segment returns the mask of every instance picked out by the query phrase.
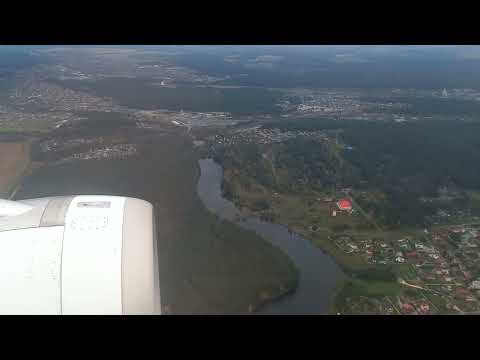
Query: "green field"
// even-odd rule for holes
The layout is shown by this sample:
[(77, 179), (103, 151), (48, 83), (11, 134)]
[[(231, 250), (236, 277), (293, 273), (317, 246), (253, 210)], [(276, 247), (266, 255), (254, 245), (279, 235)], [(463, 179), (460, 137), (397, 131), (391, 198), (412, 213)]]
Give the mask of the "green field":
[(386, 296), (392, 296), (394, 297), (400, 295), (404, 289), (398, 283), (375, 281), (368, 281), (347, 279), (339, 286), (335, 296), (333, 308), (335, 312), (344, 312), (346, 305), (346, 299), (361, 296), (372, 298), (383, 298)]
[[(347, 254), (336, 246), (328, 237), (336, 233), (339, 229), (343, 229), (338, 233), (343, 233), (364, 238), (385, 235), (385, 233), (380, 233), (369, 225), (369, 221), (358, 212), (351, 215), (339, 212), (336, 217), (332, 217), (332, 209), (337, 208), (334, 202), (327, 203), (322, 200), (317, 200), (331, 195), (313, 192), (301, 194), (294, 194), (276, 193), (251, 180), (247, 190), (242, 182), (241, 175), (226, 171), (225, 181), (229, 183), (233, 194), (233, 198), (238, 207), (247, 211), (251, 211), (258, 216), (273, 216), (273, 222), (285, 225), (300, 234), (331, 255), (342, 268), (353, 271), (357, 269), (363, 269), (372, 266), (367, 264), (357, 255)], [(259, 204), (268, 204), (268, 208), (264, 210), (259, 208)], [(397, 233), (391, 232), (391, 236), (395, 237)], [(316, 226), (316, 230), (312, 232), (312, 226)]]
[(196, 193), (196, 184), (199, 174), (197, 157), (189, 140), (176, 136), (151, 137), (139, 147), (142, 156), (136, 159), (109, 161), (84, 161), (42, 168), (26, 179), (22, 188), (17, 195), (17, 199), (33, 197), (74, 194), (111, 194), (143, 198), (153, 203), (157, 211), (162, 302), (165, 311), (177, 314), (211, 314), (246, 313), (266, 299), (272, 298), (289, 290), (296, 285), (296, 270), (287, 256), (254, 234), (241, 229), (233, 224), (219, 220), (205, 209)]

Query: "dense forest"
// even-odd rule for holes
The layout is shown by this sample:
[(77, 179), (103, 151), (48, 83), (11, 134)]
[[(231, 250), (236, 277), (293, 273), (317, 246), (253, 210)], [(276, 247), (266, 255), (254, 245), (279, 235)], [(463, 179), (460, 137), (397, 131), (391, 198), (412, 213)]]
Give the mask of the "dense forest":
[[(273, 188), (275, 185), (275, 181), (272, 173), (265, 160), (262, 156), (262, 151), (260, 146), (255, 144), (238, 144), (240, 145), (225, 147), (221, 147), (217, 148), (214, 157), (215, 161), (220, 162), (225, 169), (242, 169), (236, 173), (238, 173), (238, 179), (240, 183), (248, 189), (252, 179), (264, 186)], [(229, 187), (224, 188), (226, 197), (231, 197), (234, 195)]]
[(283, 174), (283, 180), (274, 179), (259, 146), (244, 146), (241, 151), (229, 150), (218, 155), (224, 166), (238, 167), (264, 185), (273, 187), (280, 191), (293, 191), (307, 188), (324, 190), (349, 186), (362, 191), (380, 191), (384, 196), (375, 200), (364, 198), (357, 199), (364, 208), (375, 213), (381, 222), (388, 226), (409, 225), (423, 225), (426, 216), (433, 215), (440, 205), (444, 208), (462, 206), (462, 201), (438, 202), (423, 201), (424, 198), (438, 198), (440, 189), (455, 189), (456, 193), (469, 189), (480, 189), (480, 138), (480, 123), (461, 121), (423, 121), (407, 123), (391, 123), (362, 121), (308, 120), (269, 122), (265, 127), (275, 127), (284, 130), (319, 130), (338, 131), (342, 142), (349, 145), (350, 149), (334, 150), (330, 146), (301, 137), (273, 146), (275, 168)]
[[(476, 166), (480, 160), (480, 123), (461, 121), (439, 121), (429, 120), (406, 123), (392, 123), (361, 121), (325, 120), (306, 120), (275, 122), (265, 125), (265, 127), (275, 127), (285, 130), (297, 129), (306, 130), (341, 130), (341, 140), (354, 149), (342, 152), (342, 157), (350, 163), (360, 169), (362, 178), (372, 185), (379, 186), (407, 184), (410, 189), (420, 193), (434, 195), (439, 186), (446, 185), (452, 183), (464, 188), (480, 188), (480, 167)], [(310, 148), (303, 151), (304, 155), (314, 157), (318, 155), (308, 154), (317, 151), (318, 145), (311, 144)]]
[(426, 215), (432, 215), (436, 210), (437, 204), (421, 202), (420, 197), (437, 197), (440, 188), (480, 189), (480, 169), (477, 165), (480, 161), (480, 124), (476, 123), (456, 121), (421, 121), (423, 122), (400, 124), (377, 124), (368, 128), (345, 129), (343, 139), (355, 149), (343, 155), (349, 162), (361, 169), (363, 179), (368, 182), (368, 186), (380, 189), (385, 193), (386, 199), (372, 208), (375, 212), (383, 217), (387, 224), (398, 223), (417, 224), (422, 221)]
[[(311, 189), (318, 190), (358, 184), (361, 175), (357, 169), (336, 156), (324, 145), (316, 141), (305, 138), (296, 138), (273, 146), (272, 151), (275, 160), (269, 160), (265, 153), (267, 149), (263, 146), (256, 144), (242, 144), (217, 148), (214, 158), (226, 169), (241, 169), (237, 176), (242, 185), (248, 188), (251, 178), (263, 186), (280, 192), (303, 191)], [(273, 165), (276, 169), (274, 174)]]
[(357, 185), (360, 181), (360, 174), (357, 168), (346, 162), (326, 145), (312, 139), (299, 137), (274, 146), (275, 156), (275, 164), (279, 169), (284, 170), (285, 178), (283, 182), (283, 187), (279, 189), (280, 191), (310, 188), (317, 190), (321, 190), (340, 187)]

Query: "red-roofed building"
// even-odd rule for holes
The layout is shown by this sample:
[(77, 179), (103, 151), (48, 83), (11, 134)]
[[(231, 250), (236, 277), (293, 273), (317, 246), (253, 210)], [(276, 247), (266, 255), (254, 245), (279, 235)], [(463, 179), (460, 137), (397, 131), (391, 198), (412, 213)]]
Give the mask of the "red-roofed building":
[(424, 314), (429, 312), (430, 308), (428, 304), (426, 303), (422, 303), (420, 306), (420, 311)]
[(414, 251), (410, 251), (412, 252), (407, 252), (406, 255), (408, 258), (416, 258), (418, 257), (418, 253)]
[(455, 297), (462, 299), (464, 299), (470, 294), (468, 290), (464, 288), (458, 287), (455, 290)]
[(351, 200), (345, 199), (340, 199), (337, 203), (337, 205), (340, 210), (351, 211), (352, 209), (352, 205), (350, 201)]
[(402, 306), (403, 311), (407, 314), (410, 314), (414, 312), (415, 310), (413, 306), (414, 305), (412, 305), (408, 303), (404, 303)]
[(467, 271), (462, 271), (463, 275), (464, 275), (465, 279), (469, 280), (472, 279), (472, 275), (471, 272)]

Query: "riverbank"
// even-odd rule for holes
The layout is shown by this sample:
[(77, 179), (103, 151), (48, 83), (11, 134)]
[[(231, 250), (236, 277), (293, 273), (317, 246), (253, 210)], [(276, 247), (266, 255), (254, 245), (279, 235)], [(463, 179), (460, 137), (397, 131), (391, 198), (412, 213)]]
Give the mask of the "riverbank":
[(296, 291), (260, 308), (258, 313), (265, 314), (325, 314), (330, 312), (329, 308), (337, 282), (343, 278), (342, 271), (329, 256), (309, 241), (285, 226), (264, 221), (254, 216), (245, 216), (235, 207), (233, 203), (223, 198), (221, 186), (223, 175), (222, 168), (211, 159), (204, 159), (199, 161), (202, 172), (198, 185), (199, 195), (207, 208), (220, 217), (233, 221), (242, 228), (254, 232), (287, 255), (298, 270), (299, 279)]
[(360, 213), (347, 215), (341, 214), (332, 218), (332, 203), (328, 195), (312, 191), (303, 193), (278, 193), (261, 185), (253, 179), (247, 178), (241, 173), (236, 173), (231, 169), (222, 173), (222, 192), (247, 216), (257, 216), (272, 224), (282, 224), (294, 233), (298, 234), (331, 257), (342, 271), (344, 275), (338, 282), (332, 292), (328, 313), (344, 313), (349, 307), (345, 306), (345, 300), (349, 297), (371, 297), (394, 296), (402, 294), (405, 289), (398, 283), (397, 278), (402, 276), (408, 270), (400, 264), (391, 265), (369, 264), (362, 257), (355, 253), (349, 253), (338, 246), (333, 238), (346, 235), (355, 238), (359, 237), (367, 239), (374, 238), (391, 239), (395, 240), (404, 237), (406, 232), (380, 231), (373, 227), (364, 227), (365, 220)]

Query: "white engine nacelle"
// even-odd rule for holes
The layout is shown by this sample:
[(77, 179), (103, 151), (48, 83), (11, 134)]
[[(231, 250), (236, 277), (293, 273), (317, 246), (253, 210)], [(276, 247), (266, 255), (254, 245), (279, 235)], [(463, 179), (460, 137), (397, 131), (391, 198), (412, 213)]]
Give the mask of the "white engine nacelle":
[(151, 204), (142, 200), (124, 197), (86, 196), (58, 197), (15, 201), (0, 200), (0, 314), (160, 314), (160, 297), (157, 244), (153, 208)]

